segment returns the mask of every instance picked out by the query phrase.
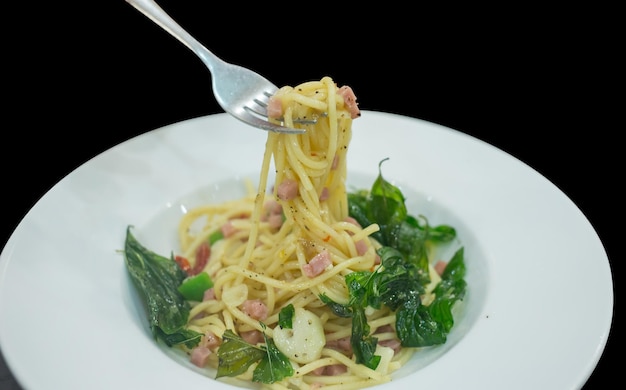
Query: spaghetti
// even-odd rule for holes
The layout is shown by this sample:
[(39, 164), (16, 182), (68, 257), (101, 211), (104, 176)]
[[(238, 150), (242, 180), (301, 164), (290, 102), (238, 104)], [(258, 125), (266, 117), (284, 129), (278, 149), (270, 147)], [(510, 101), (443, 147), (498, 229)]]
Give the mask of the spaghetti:
[[(352, 121), (360, 115), (354, 95), (349, 87), (338, 88), (331, 78), (325, 77), (320, 80), (280, 89), (270, 101), (270, 115), (288, 127), (305, 128), (305, 134), (268, 133), (258, 188), (249, 187), (245, 198), (215, 205), (207, 205), (190, 210), (182, 219), (179, 226), (179, 236), (183, 257), (209, 274), (214, 284), (201, 302), (193, 302), (187, 327), (204, 335), (200, 346), (187, 350), (196, 365), (218, 367), (218, 349), (225, 331), (230, 330), (252, 344), (263, 344), (266, 337), (274, 341), (279, 350), (289, 357), (295, 371), (291, 376), (265, 387), (280, 389), (291, 388), (360, 389), (389, 381), (391, 373), (399, 368), (410, 358), (416, 348), (400, 348), (394, 328), (396, 314), (388, 308), (366, 310), (367, 320), (378, 341), (375, 353), (382, 357), (375, 369), (356, 363), (349, 343), (351, 332), (351, 319), (337, 316), (319, 299), (322, 294), (337, 302), (346, 304), (350, 298), (344, 276), (356, 271), (372, 271), (380, 261), (376, 249), (381, 246), (370, 236), (380, 229), (376, 224), (362, 227), (348, 215), (348, 199), (345, 184), (347, 176), (347, 153), (352, 134)], [(285, 331), (279, 324), (280, 310), (289, 305), (295, 309), (293, 330)], [(248, 381), (252, 380), (252, 368), (236, 377)], [(270, 171), (273, 163), (275, 171), (274, 183), (270, 183)]]

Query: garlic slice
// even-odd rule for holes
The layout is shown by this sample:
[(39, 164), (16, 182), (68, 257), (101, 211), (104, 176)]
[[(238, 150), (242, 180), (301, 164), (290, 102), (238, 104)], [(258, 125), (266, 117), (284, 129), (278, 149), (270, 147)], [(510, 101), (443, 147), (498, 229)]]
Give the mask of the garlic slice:
[(303, 308), (295, 308), (294, 317), (292, 323), (292, 329), (276, 327), (273, 332), (273, 339), (276, 346), (279, 350), (292, 360), (298, 363), (305, 364), (311, 362), (320, 358), (322, 349), (326, 343), (323, 325), (319, 317), (314, 313)]

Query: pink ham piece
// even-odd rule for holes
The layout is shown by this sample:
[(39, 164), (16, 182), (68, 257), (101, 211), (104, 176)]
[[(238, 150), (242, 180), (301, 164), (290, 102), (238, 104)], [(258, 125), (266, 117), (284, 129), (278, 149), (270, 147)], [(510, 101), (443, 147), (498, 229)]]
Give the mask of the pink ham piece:
[(320, 201), (324, 201), (328, 199), (330, 195), (329, 193), (329, 189), (327, 187), (323, 187), (323, 188), (320, 194), (319, 199)]
[(208, 332), (203, 338), (200, 345), (192, 349), (190, 356), (190, 361), (195, 365), (199, 367), (204, 367), (206, 364), (209, 357), (213, 352), (220, 344), (221, 340), (211, 332)]
[(355, 119), (361, 116), (357, 101), (356, 97), (351, 87), (347, 86), (343, 86), (337, 90), (337, 94), (343, 97), (345, 105), (351, 115), (351, 119)]
[(345, 221), (350, 223), (356, 226), (361, 227), (357, 220), (352, 217), (349, 216), (345, 218)]
[[(360, 240), (356, 242), (355, 243), (355, 247), (357, 251), (357, 254), (361, 256), (366, 253), (368, 248), (367, 244), (365, 240)], [(357, 220), (352, 217), (349, 216), (345, 218), (345, 221), (350, 223), (356, 226), (361, 227)]]
[(266, 202), (264, 208), (264, 212), (261, 217), (261, 221), (268, 222), (269, 226), (273, 229), (277, 229), (281, 227), (283, 223), (282, 206), (280, 203), (274, 200), (270, 200)]
[(342, 374), (346, 372), (347, 372), (347, 367), (345, 365), (341, 364), (332, 364), (334, 365), (323, 366), (316, 369), (311, 372), (315, 375), (326, 376), (333, 376)]
[(350, 336), (348, 336), (335, 340), (327, 341), (326, 347), (339, 351), (346, 355), (352, 355), (353, 351), (351, 343)]
[(203, 297), (203, 301), (214, 300), (216, 299), (216, 296), (215, 291), (213, 287), (211, 287), (204, 292)]
[(242, 311), (250, 317), (261, 321), (266, 319), (268, 315), (269, 310), (267, 306), (259, 299), (253, 300), (246, 300), (242, 305)]
[(201, 368), (205, 366), (207, 362), (208, 358), (212, 352), (208, 347), (204, 346), (199, 346), (192, 349), (190, 357), (190, 361), (196, 366)]
[(229, 237), (236, 233), (237, 230), (233, 225), (231, 221), (228, 221), (222, 225), (220, 229), (222, 233), (225, 238)]
[[(394, 354), (397, 354), (401, 349), (401, 343), (399, 339), (395, 338), (380, 341), (377, 343), (383, 346), (388, 347), (394, 350)], [(395, 329), (390, 325), (385, 325), (380, 327), (376, 330), (374, 334), (391, 332), (395, 333)]]
[(253, 330), (249, 331), (241, 332), (240, 336), (248, 343), (252, 345), (255, 345), (263, 341), (264, 341), (264, 339), (263, 335), (260, 331), (256, 330)]
[(361, 256), (365, 254), (367, 251), (368, 247), (366, 241), (363, 239), (356, 242), (355, 243), (355, 247), (357, 251), (357, 254)]
[(281, 101), (273, 96), (269, 98), (267, 110), (268, 110), (268, 117), (275, 119), (281, 119), (283, 114), (282, 109), (282, 105)]
[(398, 353), (401, 349), (401, 344), (400, 340), (396, 339), (387, 339), (389, 340), (384, 340), (377, 342), (382, 346), (384, 346), (390, 348), (394, 351), (394, 355)]
[(298, 185), (297, 181), (291, 179), (287, 179), (280, 183), (277, 189), (277, 195), (281, 200), (285, 201), (294, 199), (298, 194)]
[(437, 274), (441, 276), (445, 269), (447, 265), (447, 262), (440, 260), (435, 263), (434, 268), (437, 273)]
[(311, 278), (316, 276), (322, 273), (326, 268), (332, 264), (329, 252), (326, 249), (313, 257), (308, 264), (303, 265), (303, 272), (307, 277)]

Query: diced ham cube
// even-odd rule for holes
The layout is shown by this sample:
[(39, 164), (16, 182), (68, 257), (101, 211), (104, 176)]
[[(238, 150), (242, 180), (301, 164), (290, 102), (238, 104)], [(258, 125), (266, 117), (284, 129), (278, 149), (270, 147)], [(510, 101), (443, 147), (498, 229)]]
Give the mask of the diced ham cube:
[(329, 193), (329, 189), (326, 187), (324, 187), (321, 192), (319, 198), (320, 201), (324, 201), (328, 199), (330, 195)]
[(268, 221), (270, 228), (275, 229), (277, 229), (281, 227), (283, 223), (283, 216), (279, 214), (275, 214), (268, 217)]
[(344, 103), (346, 107), (350, 113), (352, 119), (358, 118), (361, 114), (356, 101), (356, 97), (351, 87), (347, 86), (343, 86), (337, 90), (337, 94), (343, 97)]
[(282, 109), (282, 105), (281, 100), (273, 96), (269, 98), (267, 109), (269, 118), (278, 119), (282, 118), (283, 114)]
[(351, 223), (356, 226), (361, 227), (361, 226), (355, 218), (349, 216), (345, 218), (345, 221)]
[(383, 340), (378, 342), (379, 345), (384, 346), (390, 348), (394, 351), (394, 354), (397, 354), (401, 349), (401, 344), (400, 340), (396, 339), (389, 339), (387, 340)]
[(203, 295), (203, 301), (213, 300), (216, 299), (216, 295), (213, 287), (210, 288), (206, 290), (205, 291)]
[(211, 350), (215, 352), (215, 348), (219, 346), (221, 343), (221, 339), (216, 336), (215, 334), (209, 331), (205, 334), (204, 341), (204, 346), (205, 346)]
[(268, 315), (269, 310), (267, 306), (259, 299), (253, 300), (246, 300), (242, 305), (242, 311), (250, 317), (261, 321), (266, 319)]
[(442, 275), (447, 265), (447, 262), (440, 260), (435, 263), (434, 268), (437, 273), (437, 274)]
[(313, 375), (324, 376), (333, 376), (342, 374), (346, 372), (347, 371), (347, 367), (345, 365), (341, 364), (333, 364), (335, 365), (331, 365), (319, 367), (312, 371)]
[(221, 226), (221, 231), (224, 237), (226, 238), (232, 236), (237, 230), (233, 225), (231, 221), (228, 221)]
[(291, 179), (287, 179), (280, 183), (277, 189), (277, 194), (280, 200), (291, 200), (295, 198), (298, 194), (298, 185), (297, 181)]
[(241, 332), (240, 335), (244, 340), (245, 341), (250, 344), (255, 345), (260, 342), (264, 341), (264, 339), (263, 335), (260, 331), (256, 330), (252, 330), (252, 331)]
[(208, 358), (212, 352), (208, 347), (204, 346), (198, 346), (193, 348), (191, 352), (190, 361), (195, 365), (202, 368), (206, 365)]
[(307, 277), (311, 278), (316, 276), (320, 274), (328, 267), (332, 264), (329, 252), (326, 249), (313, 257), (308, 264), (303, 265), (303, 272)]
[(351, 343), (350, 336), (346, 336), (346, 337), (335, 340), (328, 341), (326, 344), (326, 347), (336, 350), (343, 353), (347, 355), (351, 355), (353, 351)]
[(357, 254), (361, 256), (367, 252), (368, 247), (367, 242), (363, 239), (361, 240), (360, 240), (355, 243), (355, 247), (357, 251)]

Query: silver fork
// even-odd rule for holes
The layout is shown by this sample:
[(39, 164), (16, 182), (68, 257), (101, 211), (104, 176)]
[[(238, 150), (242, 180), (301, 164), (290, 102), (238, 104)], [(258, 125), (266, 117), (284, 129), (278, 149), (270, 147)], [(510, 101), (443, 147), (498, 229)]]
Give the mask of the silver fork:
[(212, 76), (212, 85), (214, 96), (221, 107), (229, 114), (249, 125), (269, 131), (287, 133), (304, 133), (305, 129), (297, 129), (285, 127), (268, 121), (267, 107), (269, 99), (279, 88), (259, 74), (249, 69), (226, 62), (215, 55), (186, 31), (153, 0), (125, 0), (130, 4), (189, 48), (199, 57), (208, 68)]

